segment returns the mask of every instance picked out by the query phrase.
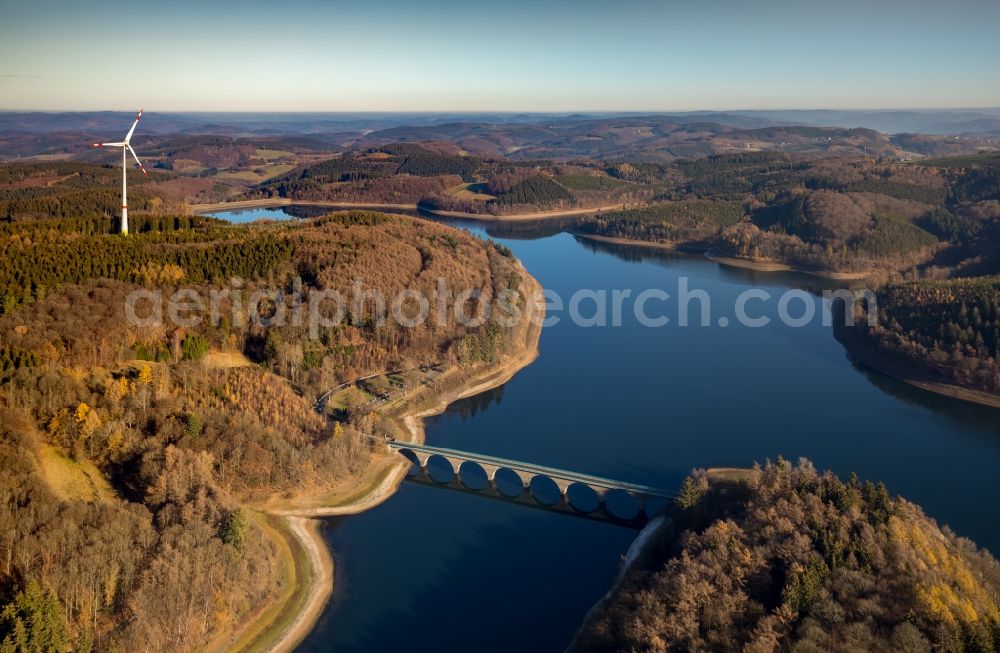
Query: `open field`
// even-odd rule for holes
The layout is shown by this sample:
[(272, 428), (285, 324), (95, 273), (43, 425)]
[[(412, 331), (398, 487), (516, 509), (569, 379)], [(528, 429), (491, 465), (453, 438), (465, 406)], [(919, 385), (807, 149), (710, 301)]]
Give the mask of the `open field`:
[(274, 164), (276, 165), (260, 166), (249, 170), (227, 171), (218, 172), (214, 177), (218, 179), (243, 181), (253, 184), (260, 183), (287, 173), (292, 170), (295, 166), (291, 164)]
[(466, 183), (451, 188), (444, 192), (447, 195), (453, 197), (464, 199), (480, 201), (485, 201), (495, 199), (495, 196), (484, 192), (485, 188), (485, 184), (479, 183)]
[(103, 474), (89, 461), (75, 461), (50, 445), (42, 445), (39, 454), (39, 461), (44, 479), (53, 493), (65, 500), (91, 502), (99, 501), (108, 502), (116, 500), (117, 495)]
[(281, 158), (295, 156), (292, 152), (283, 150), (260, 148), (256, 150), (256, 156), (266, 160), (278, 159)]

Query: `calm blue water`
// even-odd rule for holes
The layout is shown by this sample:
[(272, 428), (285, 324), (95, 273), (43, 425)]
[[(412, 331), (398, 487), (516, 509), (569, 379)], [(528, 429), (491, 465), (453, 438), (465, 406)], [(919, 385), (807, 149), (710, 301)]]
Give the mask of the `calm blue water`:
[[(777, 456), (810, 458), (818, 467), (886, 482), (890, 489), (922, 505), (930, 515), (992, 550), (1000, 550), (1000, 527), (995, 507), (1000, 500), (1000, 411), (943, 399), (854, 366), (819, 318), (801, 329), (784, 326), (777, 319), (777, 301), (752, 303), (751, 313), (773, 318), (766, 328), (742, 327), (732, 318), (736, 295), (752, 287), (777, 294), (813, 280), (726, 269), (703, 258), (592, 244), (564, 233), (534, 239), (521, 231), (502, 239), (541, 283), (568, 298), (576, 289), (663, 289), (675, 296), (680, 276), (711, 296), (713, 321), (728, 315), (729, 327), (678, 327), (675, 306), (666, 303), (670, 324), (658, 329), (637, 325), (627, 301), (623, 327), (583, 328), (566, 320), (543, 330), (540, 358), (500, 389), (458, 402), (427, 423), (428, 443), (509, 457), (653, 485), (673, 487), (694, 467), (745, 466)], [(567, 645), (587, 609), (606, 591), (634, 531), (426, 486), (406, 484), (391, 500), (366, 514), (326, 522), (325, 535), (337, 560), (335, 595), (301, 651), (383, 651), (398, 648), (441, 651), (559, 651)]]
[(249, 223), (260, 220), (276, 220), (281, 221), (296, 218), (283, 207), (275, 207), (273, 208), (251, 208), (240, 210), (212, 213), (213, 216), (225, 219), (233, 223), (240, 224)]

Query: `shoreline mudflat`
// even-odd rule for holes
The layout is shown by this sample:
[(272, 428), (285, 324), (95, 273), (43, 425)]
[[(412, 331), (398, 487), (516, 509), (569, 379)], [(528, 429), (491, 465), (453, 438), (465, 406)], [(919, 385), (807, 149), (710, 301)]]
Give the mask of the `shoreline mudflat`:
[[(263, 610), (261, 615), (227, 637), (226, 642), (238, 642), (252, 633), (252, 640), (236, 650), (281, 653), (293, 650), (313, 629), (333, 591), (334, 567), (332, 556), (321, 534), (319, 518), (356, 514), (375, 507), (392, 496), (406, 477), (409, 462), (387, 458), (375, 461), (361, 477), (359, 486), (371, 487), (352, 499), (305, 498), (259, 508), (264, 512), (282, 518), (289, 541), (278, 543), (302, 552), (299, 562), (306, 561), (309, 569), (295, 575), (295, 584), (305, 583), (305, 599), (301, 598), (302, 586), (296, 587), (285, 605), (273, 610)], [(503, 384), (538, 357), (540, 336), (544, 305), (537, 302), (530, 309), (538, 317), (533, 320), (526, 316), (527, 324), (516, 352), (501, 359), (499, 363), (476, 372), (453, 388), (431, 397), (416, 397), (402, 403), (393, 417), (400, 420), (411, 441), (424, 443), (424, 418), (443, 412), (454, 401), (483, 392)], [(540, 295), (541, 286), (522, 267), (529, 302)], [(282, 562), (295, 566), (295, 559)]]
[(671, 243), (637, 240), (633, 239), (575, 232), (570, 232), (575, 236), (597, 242), (625, 245), (670, 251), (681, 251), (675, 244)]
[(587, 208), (578, 208), (550, 211), (543, 211), (519, 214), (502, 215), (480, 214), (457, 211), (420, 208), (420, 210), (439, 217), (475, 220), (490, 222), (532, 221), (553, 218), (576, 217), (590, 215), (606, 211), (620, 210), (621, 204)]
[(846, 272), (822, 270), (812, 270), (797, 268), (787, 263), (776, 261), (755, 261), (748, 259), (718, 255), (710, 250), (705, 253), (706, 258), (720, 264), (763, 272), (790, 272), (807, 274), (827, 279), (848, 281), (857, 280), (863, 280), (871, 275), (867, 272)]
[[(755, 261), (748, 259), (717, 255), (710, 249), (704, 252), (705, 257), (714, 262), (723, 265), (762, 272), (787, 272), (810, 275), (830, 280), (855, 281), (866, 279), (870, 275), (866, 272), (845, 272), (821, 270), (812, 270), (797, 268), (790, 264), (778, 261)], [(674, 243), (664, 242), (648, 241), (575, 232), (570, 232), (575, 236), (597, 242), (642, 247), (667, 251), (692, 252), (701, 251), (701, 248), (685, 248)]]

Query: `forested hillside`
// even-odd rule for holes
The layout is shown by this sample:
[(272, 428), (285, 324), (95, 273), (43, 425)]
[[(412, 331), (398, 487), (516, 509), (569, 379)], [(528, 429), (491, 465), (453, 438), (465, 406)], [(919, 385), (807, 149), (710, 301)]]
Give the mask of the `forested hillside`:
[(609, 237), (669, 244), (686, 244), (710, 242), (716, 238), (721, 230), (738, 222), (744, 213), (737, 202), (696, 200), (690, 201), (651, 205), (646, 207), (602, 213), (583, 223), (577, 230), (581, 233)]
[[(110, 217), (120, 213), (121, 197), (121, 167), (62, 161), (54, 161), (42, 163), (20, 163), (0, 167), (0, 220), (31, 220), (47, 218), (70, 218), (104, 216)], [(129, 202), (131, 210), (149, 213), (180, 213), (189, 199), (218, 197), (220, 192), (212, 181), (178, 176), (162, 171), (150, 170), (147, 176), (137, 169), (128, 169)]]
[(291, 246), (287, 239), (279, 237), (276, 229), (258, 229), (251, 227), (236, 232), (224, 222), (198, 216), (138, 216), (132, 219), (132, 235), (128, 238), (110, 238), (116, 222), (108, 218), (74, 218), (0, 223), (0, 237), (6, 245), (5, 257), (0, 262), (0, 293), (3, 299), (0, 315), (11, 312), (20, 305), (45, 298), (48, 293), (62, 285), (97, 278), (143, 283), (185, 282), (197, 283), (234, 277), (259, 278), (290, 258)]
[(928, 375), (943, 382), (995, 394), (1000, 393), (1000, 277), (991, 276), (980, 278), (917, 282), (884, 287), (877, 290), (878, 323), (870, 327), (861, 319), (845, 334), (847, 345), (868, 347), (891, 360), (903, 364), (919, 375)]
[(604, 603), (590, 616), (571, 651), (744, 651), (754, 653), (928, 653), (935, 651), (986, 653), (1000, 648), (1000, 565), (989, 554), (940, 527), (906, 499), (892, 496), (885, 487), (852, 478), (845, 483), (828, 472), (820, 474), (805, 460), (794, 466), (780, 459), (738, 481), (710, 480), (702, 473), (688, 479), (667, 522), (654, 535), (646, 550)]
[[(335, 158), (298, 169), (249, 189), (242, 197), (249, 199), (280, 197), (291, 199), (372, 202), (419, 203), (424, 207), (498, 215), (519, 210), (539, 210), (558, 207), (599, 205), (625, 198), (638, 199), (651, 197), (649, 193), (632, 196), (636, 188), (608, 176), (597, 163), (558, 165), (550, 161), (516, 160), (501, 158), (486, 159), (465, 154), (453, 146), (442, 143), (397, 143), (376, 148), (346, 152)], [(463, 184), (482, 185), (483, 194), (460, 192)]]
[(397, 144), (383, 148), (343, 153), (338, 157), (298, 169), (256, 186), (247, 191), (243, 197), (250, 199), (275, 197), (316, 200), (375, 202), (415, 203), (425, 196), (442, 192), (447, 188), (462, 182), (463, 178), (469, 181), (481, 160), (445, 151), (439, 151), (417, 145)]
[[(475, 288), (486, 301), (504, 290), (521, 289), (521, 270), (508, 251), (451, 228), (415, 219), (371, 213), (341, 213), (299, 223), (233, 226), (206, 218), (181, 216), (134, 216), (135, 234), (114, 235), (112, 218), (29, 219), (0, 225), (5, 254), (0, 273), (6, 296), (0, 327), (0, 599), (1, 650), (198, 650), (221, 632), (237, 627), (280, 592), (278, 550), (251, 506), (266, 499), (322, 493), (350, 483), (372, 463), (374, 453), (361, 434), (393, 432), (394, 427), (369, 407), (354, 406), (331, 424), (313, 408), (318, 392), (365, 374), (424, 365), (473, 366), (496, 360), (510, 345), (507, 329), (491, 320), (478, 327), (461, 326), (450, 312), (445, 323), (410, 329), (377, 320), (373, 301), (344, 321), (310, 331), (308, 321), (269, 325), (238, 310), (255, 290), (283, 290), (262, 306), (265, 313), (294, 308), (293, 292), (321, 289), (349, 294), (355, 279), (390, 299), (403, 288), (430, 291), (440, 277), (456, 292)], [(128, 293), (139, 288), (164, 292), (226, 290), (219, 323), (132, 325), (123, 313)]]

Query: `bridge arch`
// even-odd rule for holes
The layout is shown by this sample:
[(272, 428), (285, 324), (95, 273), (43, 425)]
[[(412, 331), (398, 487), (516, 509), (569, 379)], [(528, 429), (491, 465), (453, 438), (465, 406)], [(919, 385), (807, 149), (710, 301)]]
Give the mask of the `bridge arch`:
[(497, 492), (503, 496), (510, 498), (516, 498), (521, 496), (524, 492), (525, 488), (525, 484), (520, 474), (514, 470), (507, 467), (500, 467), (494, 472), (493, 479), (493, 485)]
[(538, 474), (531, 478), (528, 485), (528, 492), (535, 502), (547, 506), (551, 506), (559, 503), (562, 499), (562, 493), (556, 482), (549, 476), (542, 474)]
[(605, 494), (603, 503), (606, 510), (615, 518), (625, 521), (629, 521), (638, 517), (642, 514), (643, 508), (643, 500), (627, 490), (617, 489), (609, 489)]
[(479, 492), (484, 490), (490, 486), (490, 478), (483, 466), (474, 461), (463, 461), (459, 467), (458, 472), (458, 477), (461, 484), (468, 489)]
[(419, 457), (413, 450), (406, 448), (399, 448), (397, 451), (411, 462), (411, 465), (407, 472), (407, 476), (415, 476), (421, 474), (423, 466)]
[(584, 483), (577, 482), (570, 484), (567, 490), (566, 495), (567, 504), (573, 511), (583, 514), (589, 514), (595, 512), (601, 507), (602, 501), (601, 496), (590, 486)]
[(438, 483), (447, 484), (454, 480), (456, 471), (451, 462), (445, 456), (438, 454), (432, 454), (427, 458), (426, 465), (426, 475), (432, 480)]

